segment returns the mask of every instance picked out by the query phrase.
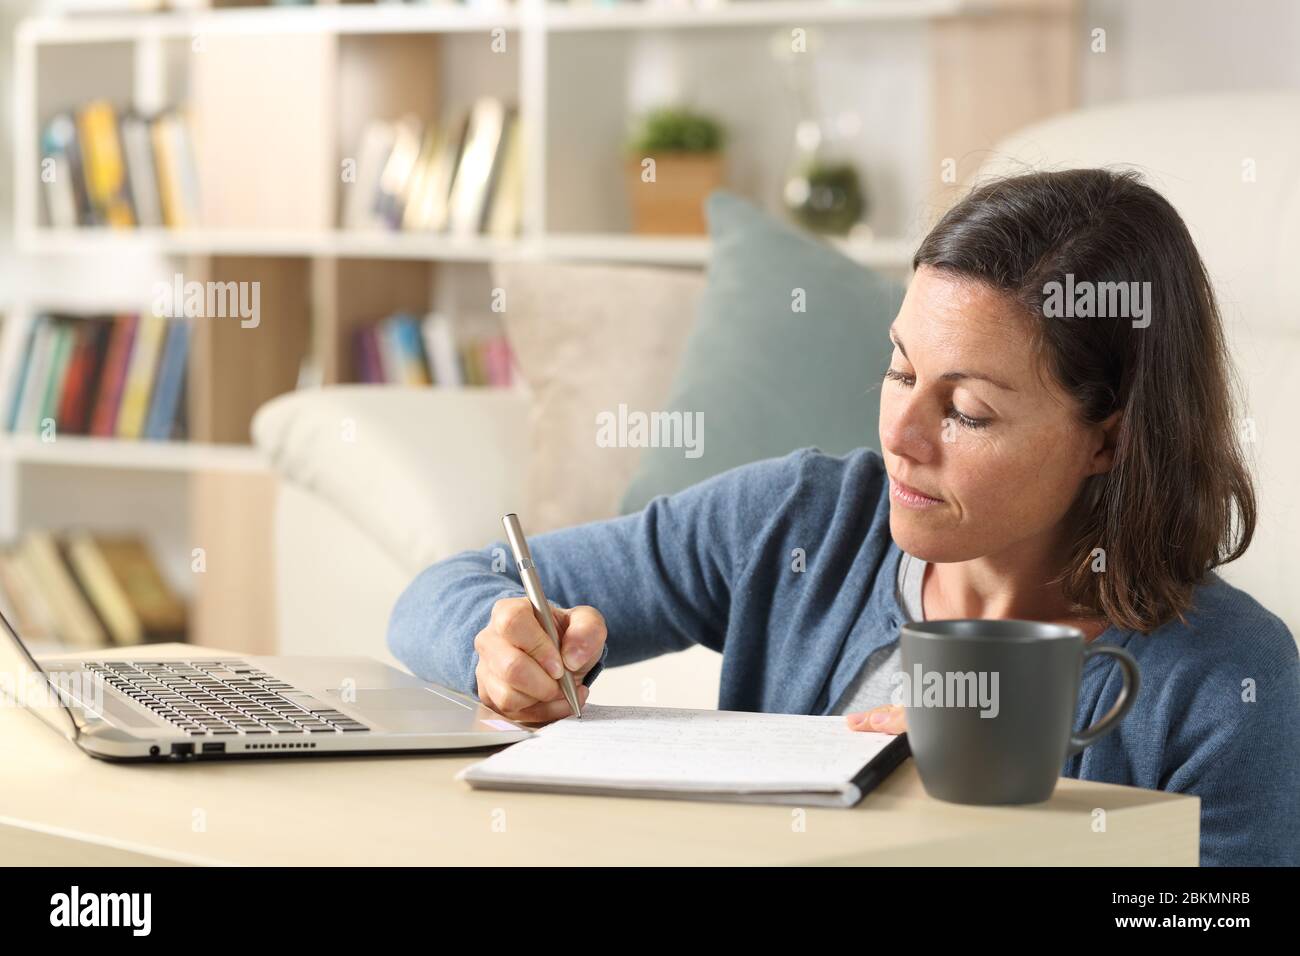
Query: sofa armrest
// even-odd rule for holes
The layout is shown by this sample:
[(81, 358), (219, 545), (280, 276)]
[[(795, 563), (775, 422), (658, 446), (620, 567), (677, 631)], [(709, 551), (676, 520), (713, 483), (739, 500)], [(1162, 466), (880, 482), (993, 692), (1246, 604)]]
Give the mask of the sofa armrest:
[(433, 562), (468, 548), (476, 548), (502, 537), (501, 515), (516, 508), (522, 486), (528, 434), (528, 396), (515, 390), (482, 388), (440, 389), (387, 386), (333, 386), (290, 393), (274, 399), (258, 410), (252, 425), (254, 440), (271, 462), (281, 479), (320, 497), (367, 532), (403, 568), (413, 573)]
[(286, 655), (367, 656), (401, 667), (388, 648), (386, 639), (388, 620), (396, 600), (412, 579), (412, 573), (394, 560), (375, 538), (329, 503), (287, 481), (279, 481), (275, 506), (275, 606), (277, 629), (277, 653)]

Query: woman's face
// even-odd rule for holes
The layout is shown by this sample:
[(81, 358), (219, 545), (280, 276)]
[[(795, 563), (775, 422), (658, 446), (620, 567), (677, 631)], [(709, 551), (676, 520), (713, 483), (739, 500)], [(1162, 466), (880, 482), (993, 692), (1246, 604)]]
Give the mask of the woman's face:
[(1031, 317), (988, 286), (923, 266), (915, 274), (890, 333), (895, 347), (882, 389), (880, 427), (883, 456), (890, 479), (890, 531), (901, 549), (929, 561), (947, 563), (1012, 552), (1018, 546), (1058, 548), (1062, 522), (1087, 476), (1111, 467), (1103, 428), (1082, 423), (1075, 403), (1036, 362), (1030, 346)]

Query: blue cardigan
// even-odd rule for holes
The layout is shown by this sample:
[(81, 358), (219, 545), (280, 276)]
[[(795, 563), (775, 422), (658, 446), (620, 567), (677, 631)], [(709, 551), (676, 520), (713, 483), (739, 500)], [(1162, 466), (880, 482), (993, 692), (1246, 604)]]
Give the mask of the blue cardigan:
[[(837, 458), (811, 448), (730, 470), (626, 516), (536, 535), (529, 539), (548, 599), (562, 606), (593, 605), (607, 618), (608, 640), (599, 662), (584, 679), (589, 685), (603, 667), (627, 664), (702, 644), (722, 654), (719, 709), (826, 715), (873, 650), (895, 640), (904, 617), (894, 586), (901, 552), (890, 537), (887, 475), (880, 455), (864, 448)], [(1144, 682), (1133, 709), (1115, 730), (1064, 763), (1061, 775), (1195, 795), (1201, 799), (1201, 865), (1300, 865), (1300, 653), (1285, 624), (1247, 595), (1211, 572), (1197, 591), (1187, 627), (1175, 620), (1146, 635), (1110, 628), (1095, 640), (1125, 647), (1139, 662)], [(398, 599), (387, 636), (392, 652), (418, 676), (475, 695), (477, 656), (472, 643), (498, 598), (524, 594), (504, 540), (480, 550), (463, 552), (425, 569)], [(1107, 713), (1121, 689), (1121, 671), (1112, 658), (1093, 657), (1084, 666), (1075, 727), (1081, 729)]]

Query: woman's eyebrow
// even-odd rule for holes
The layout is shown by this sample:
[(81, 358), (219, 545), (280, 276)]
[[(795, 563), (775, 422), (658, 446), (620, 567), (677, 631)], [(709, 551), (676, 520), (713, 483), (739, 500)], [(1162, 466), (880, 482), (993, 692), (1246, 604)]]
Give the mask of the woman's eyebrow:
[[(1012, 392), (1017, 392), (1015, 388), (998, 379), (983, 373), (964, 370), (952, 370), (941, 375), (939, 380), (950, 381), (956, 381), (964, 379), (977, 379), (985, 381), (1001, 389)], [(901, 340), (891, 326), (888, 335), (904, 356), (908, 358), (906, 350)]]

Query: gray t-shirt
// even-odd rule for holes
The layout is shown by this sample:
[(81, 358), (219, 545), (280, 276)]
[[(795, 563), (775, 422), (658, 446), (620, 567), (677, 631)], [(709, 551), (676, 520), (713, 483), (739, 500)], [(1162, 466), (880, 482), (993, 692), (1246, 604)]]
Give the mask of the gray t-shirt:
[[(868, 657), (859, 673), (846, 689), (839, 703), (831, 712), (837, 714), (856, 713), (889, 703), (894, 689), (893, 675), (900, 669), (899, 642), (896, 635), (894, 640), (880, 647)], [(896, 586), (899, 591), (900, 604), (909, 621), (924, 621), (922, 590), (926, 562), (903, 552), (900, 561)]]

